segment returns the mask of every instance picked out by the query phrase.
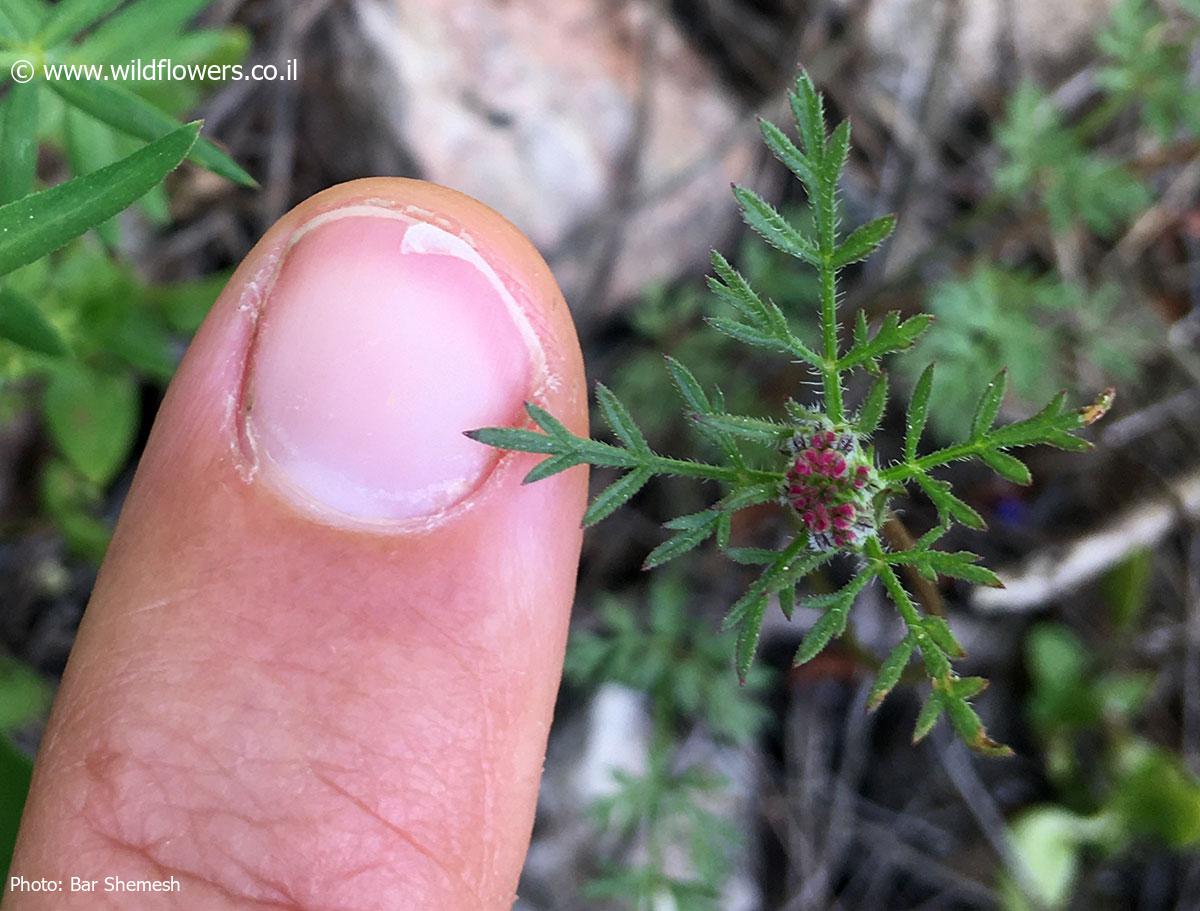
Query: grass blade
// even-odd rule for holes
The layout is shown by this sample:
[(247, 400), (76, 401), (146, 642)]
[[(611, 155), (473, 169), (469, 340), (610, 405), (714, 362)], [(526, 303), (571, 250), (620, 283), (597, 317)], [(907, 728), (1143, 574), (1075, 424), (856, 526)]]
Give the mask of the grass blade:
[(179, 129), (110, 166), (0, 207), (0, 276), (40, 258), (121, 211), (148, 191), (179, 165), (191, 149), (199, 133), (200, 123), (196, 122)]
[(148, 50), (163, 46), (162, 42), (169, 41), (201, 10), (210, 4), (211, 0), (139, 0), (126, 6), (97, 27), (78, 47), (78, 59), (91, 63), (106, 61), (119, 62), (130, 56), (147, 56)]
[[(131, 91), (114, 83), (85, 81), (53, 80), (47, 83), (64, 101), (119, 131), (146, 141), (156, 140), (180, 126), (174, 118)], [(225, 153), (209, 141), (201, 138), (196, 142), (190, 155), (192, 160), (215, 173), (243, 186), (257, 187), (257, 182)]]
[(27, 40), (33, 37), (46, 16), (46, 5), (40, 0), (5, 0), (0, 6), (0, 15), (7, 17), (7, 21), (21, 40)]
[(61, 0), (54, 7), (51, 17), (38, 34), (37, 41), (43, 48), (51, 48), (65, 42), (102, 19), (125, 0)]
[[(64, 113), (64, 131), (68, 161), (74, 175), (84, 175), (100, 169), (119, 159), (115, 141), (116, 136), (110, 128), (77, 109), (67, 108)], [(114, 249), (119, 241), (118, 217), (96, 226), (96, 231), (106, 245)]]
[(0, 161), (3, 165), (0, 169), (0, 204), (9, 202), (26, 195), (32, 191), (36, 173), (37, 153), (38, 98), (39, 88), (36, 83), (14, 84), (0, 105)]

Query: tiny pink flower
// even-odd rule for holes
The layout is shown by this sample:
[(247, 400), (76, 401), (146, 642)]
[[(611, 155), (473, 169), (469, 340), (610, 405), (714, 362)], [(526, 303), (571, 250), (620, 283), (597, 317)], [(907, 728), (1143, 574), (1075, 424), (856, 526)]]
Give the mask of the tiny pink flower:
[(818, 427), (810, 431), (797, 433), (787, 449), (794, 456), (787, 475), (784, 500), (795, 512), (808, 533), (810, 546), (817, 551), (856, 546), (875, 531), (871, 513), (871, 499), (875, 492), (872, 467), (859, 447), (857, 439), (852, 433)]

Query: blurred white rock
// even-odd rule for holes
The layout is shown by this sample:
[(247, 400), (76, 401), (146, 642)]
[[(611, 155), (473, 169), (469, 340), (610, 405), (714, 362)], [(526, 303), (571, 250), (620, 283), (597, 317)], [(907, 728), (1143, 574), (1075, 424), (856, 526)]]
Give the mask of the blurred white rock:
[(615, 302), (700, 265), (736, 216), (728, 184), (747, 175), (756, 147), (753, 128), (712, 69), (650, 0), (611, 3), (604, 0), (427, 0), (418, 4), (390, 0), (359, 0), (355, 8), (366, 43), (385, 71), (350, 87), (377, 111), (387, 132), (423, 177), (461, 190), (492, 206), (526, 232), (547, 257), (578, 316), (585, 320)]

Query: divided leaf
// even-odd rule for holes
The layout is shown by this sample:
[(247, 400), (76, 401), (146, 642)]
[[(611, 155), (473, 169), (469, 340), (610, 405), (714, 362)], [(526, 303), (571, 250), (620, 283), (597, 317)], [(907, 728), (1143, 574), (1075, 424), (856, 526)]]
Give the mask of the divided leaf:
[(789, 425), (781, 424), (769, 419), (741, 415), (719, 414), (713, 413), (707, 414), (695, 413), (689, 416), (693, 422), (706, 428), (728, 434), (734, 437), (768, 445), (779, 445), (791, 437), (795, 432), (795, 428)]
[[(708, 464), (656, 454), (621, 401), (604, 385), (597, 386), (598, 409), (620, 445), (577, 437), (537, 406), (528, 411), (541, 432), (517, 428), (489, 428), (469, 434), (483, 443), (547, 455), (526, 480), (537, 480), (582, 463), (626, 469), (588, 508), (584, 524), (596, 523), (634, 496), (653, 475), (670, 475), (718, 482), (722, 492), (708, 507), (665, 523), (670, 535), (646, 556), (644, 569), (656, 568), (712, 539), (736, 563), (756, 567), (757, 575), (729, 610), (721, 627), (736, 631), (735, 666), (744, 683), (758, 645), (765, 612), (776, 597), (785, 618), (794, 615), (798, 582), (840, 554), (856, 560), (860, 568), (850, 583), (830, 594), (805, 598), (801, 606), (821, 612), (796, 651), (795, 663), (808, 662), (845, 631), (856, 596), (878, 576), (907, 630), (882, 662), (868, 698), (872, 711), (899, 684), (914, 657), (934, 687), (917, 721), (914, 739), (922, 739), (943, 714), (971, 747), (997, 756), (1006, 751), (989, 738), (969, 701), (984, 687), (980, 678), (958, 678), (951, 661), (964, 653), (945, 618), (923, 612), (894, 569), (908, 565), (927, 579), (954, 578), (981, 585), (999, 586), (1002, 581), (971, 552), (933, 550), (952, 523), (983, 529), (983, 517), (930, 471), (955, 460), (977, 458), (1011, 482), (1028, 484), (1031, 473), (1006, 449), (1044, 444), (1066, 448), (1087, 448), (1073, 433), (1103, 414), (1112, 403), (1109, 392), (1088, 408), (1071, 412), (1060, 395), (1030, 419), (994, 428), (1004, 400), (1007, 374), (998, 372), (977, 400), (968, 440), (918, 455), (932, 407), (933, 365), (924, 370), (910, 396), (901, 462), (879, 468), (870, 441), (888, 410), (888, 381), (881, 358), (911, 348), (933, 320), (928, 314), (887, 313), (873, 332), (862, 308), (854, 316), (849, 344), (844, 346), (838, 308), (838, 272), (868, 257), (895, 229), (892, 215), (874, 219), (839, 239), (839, 182), (849, 154), (851, 130), (847, 120), (827, 132), (821, 96), (803, 72), (789, 96), (800, 142), (772, 123), (759, 123), (766, 147), (804, 184), (812, 212), (812, 227), (794, 224), (757, 193), (740, 186), (733, 189), (745, 223), (772, 247), (816, 269), (820, 344), (815, 351), (794, 334), (788, 315), (718, 253), (713, 253), (709, 289), (728, 310), (706, 321), (713, 329), (743, 343), (785, 354), (814, 372), (823, 397), (815, 406), (787, 400), (784, 420), (728, 412), (720, 388), (706, 389), (682, 362), (667, 356), (666, 367), (694, 428), (724, 454), (724, 464)], [(911, 484), (923, 491), (937, 509), (940, 523), (905, 549), (888, 552), (879, 536), (856, 521), (854, 537), (818, 534), (808, 513), (792, 511), (797, 530), (780, 549), (731, 546), (734, 513), (751, 506), (780, 501), (786, 478), (786, 444), (795, 434), (831, 430), (829, 440), (813, 438), (817, 448), (835, 445), (854, 472), (856, 507), (888, 522), (888, 496)], [(845, 408), (846, 375), (860, 369), (876, 376), (851, 417)], [(835, 507), (845, 504), (845, 491), (827, 491), (819, 477), (810, 495)], [(741, 452), (742, 441), (761, 445), (765, 469)], [(838, 510), (835, 523), (850, 521)]]
[(990, 382), (981, 396), (972, 421), (970, 432), (970, 440), (974, 442), (981, 440), (988, 430), (992, 427), (1003, 401), (1007, 383), (1007, 369), (1002, 369)]
[(928, 696), (921, 710), (915, 723), (912, 741), (915, 745), (923, 740), (932, 730), (941, 716), (944, 708), (940, 694), (933, 690)]
[(677, 519), (667, 523), (666, 528), (678, 530), (675, 534), (653, 549), (645, 559), (641, 569), (649, 570), (657, 567), (695, 548), (716, 533), (720, 512), (716, 510), (708, 510), (682, 518), (690, 521), (686, 524), (679, 524), (681, 520)]
[(1018, 459), (999, 450), (982, 452), (979, 457), (988, 467), (1007, 480), (1020, 485), (1026, 486), (1032, 483), (1032, 474), (1026, 465)]
[(792, 225), (773, 207), (753, 191), (736, 186), (733, 191), (741, 209), (745, 223), (769, 244), (782, 252), (814, 265), (820, 264), (820, 254), (813, 242)]
[(857, 228), (838, 247), (834, 256), (834, 267), (839, 268), (864, 260), (872, 254), (877, 248), (895, 229), (896, 221), (894, 215), (885, 215)]
[(759, 124), (765, 143), (777, 159), (783, 164), (812, 192), (817, 183), (812, 164), (808, 158), (777, 125), (768, 120), (760, 119)]
[(627, 473), (599, 494), (592, 502), (585, 513), (582, 524), (586, 527), (596, 524), (613, 513), (618, 508), (634, 496), (654, 476), (650, 468), (638, 467)]
[(850, 611), (859, 593), (875, 576), (875, 570), (869, 566), (862, 570), (845, 586), (834, 594), (807, 599), (802, 606), (824, 608), (823, 614), (804, 637), (793, 660), (793, 666), (798, 666), (809, 661), (822, 651), (833, 639), (842, 635), (846, 628)]
[(825, 156), (825, 127), (823, 99), (816, 89), (807, 73), (802, 71), (797, 77), (795, 89), (789, 93), (789, 99), (796, 125), (806, 154), (814, 161), (822, 161)]
[(675, 358), (665, 355), (665, 361), (673, 382), (685, 404), (690, 409), (699, 413), (709, 413), (712, 409), (709, 399), (701, 384), (690, 370)]
[(894, 647), (881, 664), (868, 698), (867, 711), (875, 711), (900, 681), (904, 671), (912, 657), (916, 647), (915, 638), (909, 633)]
[(465, 431), (466, 436), (483, 444), (504, 450), (551, 454), (559, 452), (559, 444), (549, 435), (526, 429), (501, 427)]
[(735, 663), (739, 681), (745, 684), (756, 651), (761, 632), (762, 622), (768, 602), (767, 595), (760, 595), (751, 601), (747, 606), (744, 618), (738, 630), (736, 645)]
[(613, 432), (631, 451), (641, 454), (647, 454), (651, 451), (648, 442), (632, 418), (627, 409), (603, 383), (596, 383), (596, 397), (604, 420)]
[(920, 440), (928, 417), (929, 401), (932, 387), (934, 366), (930, 364), (923, 371), (914, 388), (910, 401), (907, 417), (904, 453), (908, 462), (915, 460)]
[(915, 475), (916, 483), (934, 504), (938, 512), (940, 523), (945, 524), (953, 521), (977, 530), (986, 529), (986, 522), (976, 510), (953, 494), (951, 486), (948, 482), (933, 478), (923, 473)]
[(854, 343), (838, 361), (839, 370), (847, 370), (864, 365), (871, 369), (880, 357), (911, 348), (932, 322), (932, 317), (926, 314), (919, 314), (901, 322), (900, 313), (893, 311), (888, 313), (874, 335), (867, 336), (865, 317), (859, 310), (859, 322), (856, 326)]
[(888, 379), (886, 373), (881, 373), (874, 381), (861, 406), (855, 424), (859, 433), (865, 436), (870, 436), (877, 430), (886, 408), (888, 392)]

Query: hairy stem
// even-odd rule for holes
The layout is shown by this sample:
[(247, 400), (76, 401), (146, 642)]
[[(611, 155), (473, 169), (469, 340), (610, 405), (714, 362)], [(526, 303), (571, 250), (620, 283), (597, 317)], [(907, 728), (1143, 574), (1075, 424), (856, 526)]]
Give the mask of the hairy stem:
[(836, 270), (832, 263), (832, 250), (828, 254), (822, 249), (822, 264), (819, 269), (821, 290), (821, 316), (825, 363), (821, 369), (826, 410), (832, 423), (841, 423), (844, 418), (844, 410), (840, 377), (840, 369), (837, 365), (839, 354), (836, 303), (837, 296), (836, 281)]
[(901, 482), (920, 475), (933, 468), (982, 453), (989, 448), (984, 442), (972, 442), (953, 445), (933, 452), (909, 462), (905, 462), (880, 471), (879, 476), (884, 482)]
[(781, 482), (785, 479), (783, 473), (743, 467), (721, 466), (653, 454), (643, 464), (658, 474), (692, 477), (729, 483), (746, 482)]
[(952, 675), (952, 668), (949, 659), (930, 637), (923, 624), (921, 614), (891, 566), (877, 538), (869, 538), (864, 549), (865, 554), (877, 567), (878, 575), (917, 645), (930, 676), (939, 679)]
[(822, 368), (824, 394), (828, 416), (833, 423), (841, 423), (845, 418), (840, 377), (837, 305), (837, 269), (834, 263), (837, 240), (838, 205), (837, 194), (838, 175), (821, 174), (820, 189), (814, 202), (816, 207), (815, 220), (819, 258), (818, 272), (820, 283), (820, 314), (825, 364)]

